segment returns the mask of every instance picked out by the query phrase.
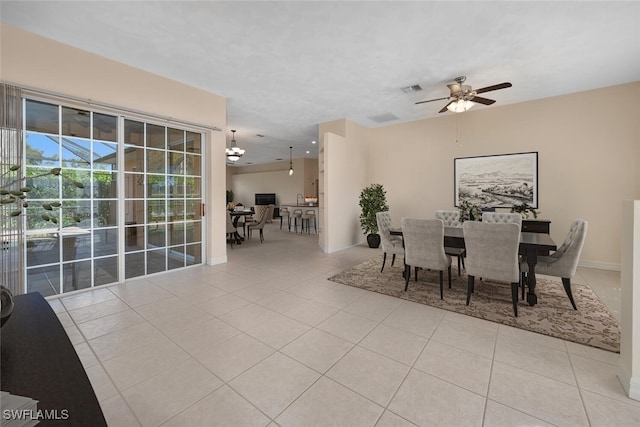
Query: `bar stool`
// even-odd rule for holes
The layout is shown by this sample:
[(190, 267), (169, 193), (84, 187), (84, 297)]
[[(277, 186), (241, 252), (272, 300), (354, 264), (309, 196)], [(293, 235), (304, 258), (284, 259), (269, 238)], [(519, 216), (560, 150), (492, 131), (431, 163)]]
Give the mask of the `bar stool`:
[(306, 222), (307, 235), (308, 234), (310, 234), (310, 223), (312, 219), (313, 221), (313, 226), (316, 233), (317, 233), (316, 217), (315, 210), (310, 209), (305, 212), (306, 213), (301, 216), (302, 222), (302, 226), (301, 233), (304, 228)]
[(291, 221), (289, 209), (286, 207), (281, 207), (280, 212), (279, 210), (280, 222), (280, 230), (282, 229), (283, 219), (285, 216), (287, 219), (288, 225), (288, 229), (290, 232)]
[[(302, 218), (302, 209), (294, 209), (294, 210), (290, 215), (290, 222), (292, 218), (294, 221), (294, 232), (297, 232), (297, 220)], [(302, 223), (301, 225), (301, 233), (302, 231)]]

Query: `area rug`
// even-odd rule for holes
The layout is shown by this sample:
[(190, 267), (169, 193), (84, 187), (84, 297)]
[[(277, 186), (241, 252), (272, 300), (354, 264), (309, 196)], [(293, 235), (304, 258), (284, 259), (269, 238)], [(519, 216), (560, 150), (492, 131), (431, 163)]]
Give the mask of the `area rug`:
[(376, 257), (329, 278), (329, 280), (342, 284), (380, 293), (534, 332), (614, 352), (620, 352), (620, 328), (618, 323), (593, 291), (587, 286), (579, 284), (572, 284), (573, 295), (578, 307), (577, 311), (573, 309), (559, 279), (538, 277), (536, 289), (539, 303), (532, 307), (525, 301), (519, 299), (518, 308), (518, 318), (514, 317), (510, 284), (486, 280), (480, 281), (476, 278), (475, 289), (468, 307), (466, 303), (467, 275), (458, 276), (456, 266), (452, 266), (452, 289), (448, 288), (446, 271), (444, 277), (444, 300), (439, 298), (439, 273), (435, 271), (419, 270), (418, 282), (414, 282), (413, 269), (408, 291), (404, 292), (403, 266), (401, 261), (392, 267), (388, 260), (383, 273), (380, 272), (382, 257)]

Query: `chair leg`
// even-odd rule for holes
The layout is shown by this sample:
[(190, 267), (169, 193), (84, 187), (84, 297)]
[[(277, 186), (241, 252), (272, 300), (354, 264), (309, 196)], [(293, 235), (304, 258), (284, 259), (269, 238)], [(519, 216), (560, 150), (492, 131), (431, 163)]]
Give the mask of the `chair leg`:
[(417, 283), (418, 279), (418, 267), (415, 267), (415, 280)]
[(518, 303), (518, 294), (519, 282), (514, 282), (511, 284), (512, 292), (512, 300), (514, 312), (515, 317), (518, 317), (517, 305)]
[(459, 256), (457, 257), (458, 269), (458, 274), (460, 277), (461, 273), (461, 256)]
[(471, 294), (474, 286), (474, 276), (468, 275), (467, 297), (466, 301), (466, 305), (469, 305), (470, 301)]
[(443, 298), (443, 274), (444, 274), (443, 270), (440, 270), (439, 273), (440, 295), (442, 301)]
[(525, 272), (522, 272), (521, 277), (521, 296), (522, 300), (525, 300), (525, 293), (527, 280), (527, 276)]
[(409, 280), (410, 278), (411, 268), (410, 266), (405, 264), (405, 275), (404, 273), (405, 279), (405, 287), (404, 292), (407, 292)]
[(385, 265), (387, 254), (386, 252), (383, 252), (383, 261), (381, 271), (382, 273)]
[(449, 264), (448, 271), (448, 286), (450, 290), (452, 285), (451, 278), (451, 267)]
[(396, 253), (392, 254), (392, 257), (391, 266), (393, 266), (396, 258), (396, 254), (394, 254)]
[(566, 293), (569, 298), (574, 310), (578, 310), (574, 300), (570, 284), (570, 278), (562, 278), (562, 282)]
[(263, 228), (261, 228), (260, 231), (260, 240), (262, 244), (264, 240), (263, 233)]

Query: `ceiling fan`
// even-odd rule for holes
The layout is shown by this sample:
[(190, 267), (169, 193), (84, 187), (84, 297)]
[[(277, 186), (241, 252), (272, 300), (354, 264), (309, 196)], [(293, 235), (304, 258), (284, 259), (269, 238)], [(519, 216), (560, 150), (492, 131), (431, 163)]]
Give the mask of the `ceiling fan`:
[(477, 96), (479, 94), (491, 91), (512, 87), (511, 83), (507, 82), (485, 87), (474, 91), (471, 86), (462, 84), (466, 81), (465, 75), (455, 78), (456, 83), (446, 85), (450, 90), (450, 95), (446, 97), (416, 102), (415, 104), (420, 104), (428, 102), (444, 100), (450, 100), (448, 104), (443, 107), (439, 112), (440, 113), (447, 111), (460, 112), (465, 111), (472, 107), (476, 103), (487, 105), (495, 104), (495, 100)]

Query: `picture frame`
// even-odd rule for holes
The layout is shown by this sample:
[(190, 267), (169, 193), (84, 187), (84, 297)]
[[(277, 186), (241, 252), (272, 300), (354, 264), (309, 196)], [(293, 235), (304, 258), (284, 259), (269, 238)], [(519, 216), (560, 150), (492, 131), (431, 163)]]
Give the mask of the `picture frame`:
[(484, 209), (497, 208), (508, 208), (525, 203), (531, 208), (538, 209), (538, 152), (517, 153), (457, 158), (454, 159), (454, 203), (457, 208), (461, 197)]

